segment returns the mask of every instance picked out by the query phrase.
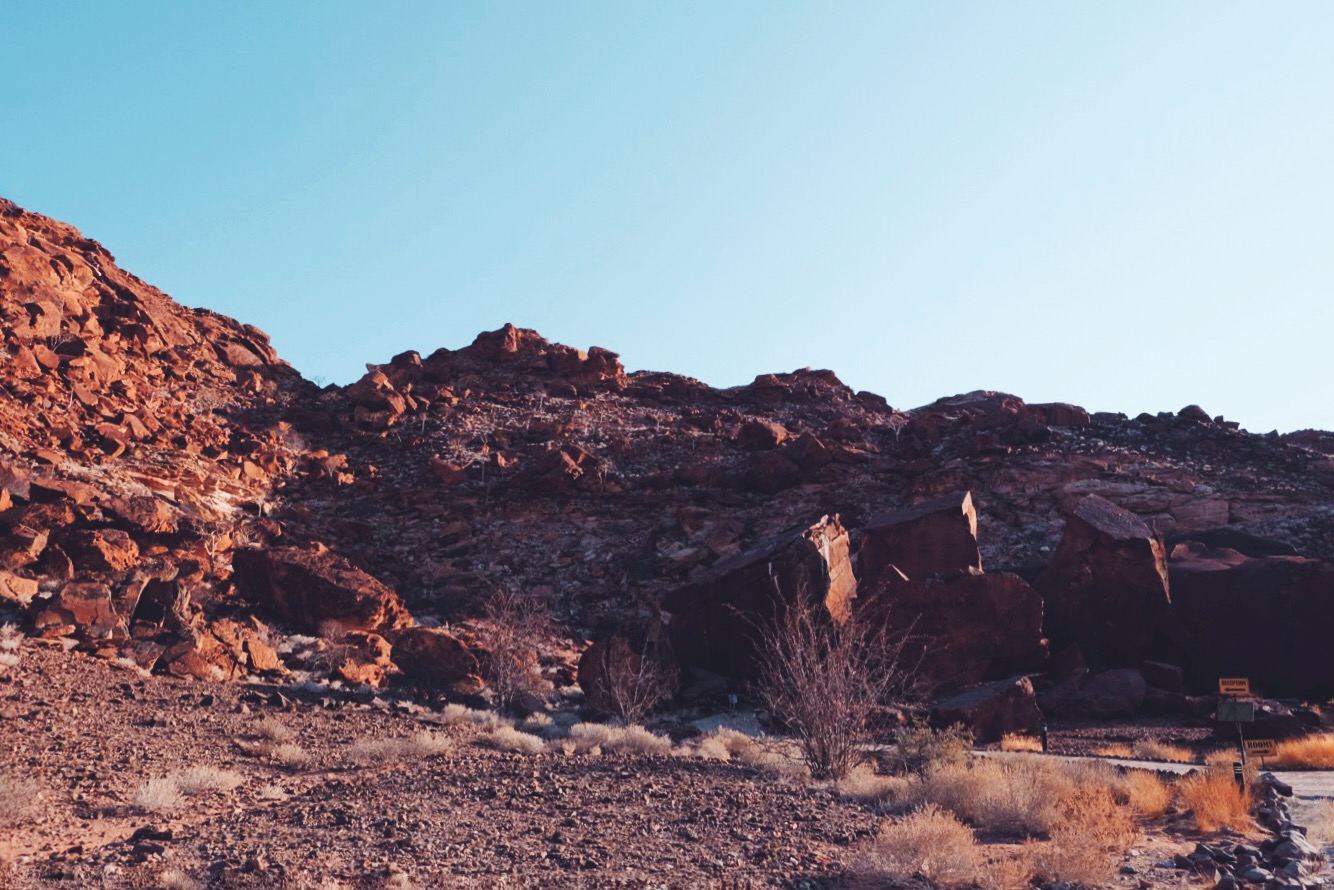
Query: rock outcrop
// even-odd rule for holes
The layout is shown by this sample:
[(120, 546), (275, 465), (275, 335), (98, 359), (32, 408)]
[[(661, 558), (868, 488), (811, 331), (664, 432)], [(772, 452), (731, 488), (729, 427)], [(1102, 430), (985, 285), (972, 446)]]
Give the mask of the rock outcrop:
[(1106, 666), (1135, 666), (1149, 654), (1155, 627), (1171, 603), (1164, 546), (1147, 525), (1135, 515), (1094, 494), (1081, 501), (1067, 521), (1063, 536), (1050, 564), (1034, 584), (1045, 601), (1047, 633), (1055, 649), (1076, 642), (1093, 663)]

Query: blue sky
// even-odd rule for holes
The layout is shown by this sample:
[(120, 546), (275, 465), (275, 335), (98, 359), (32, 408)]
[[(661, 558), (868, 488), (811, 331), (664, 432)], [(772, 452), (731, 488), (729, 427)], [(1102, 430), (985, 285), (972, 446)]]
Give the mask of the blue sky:
[(309, 377), (344, 383), (403, 349), (457, 348), (508, 320), (570, 345), (613, 348), (631, 369), (673, 370), (725, 387), (767, 372), (822, 366), (904, 408), (980, 387), (1133, 414), (1198, 403), (1258, 431), (1334, 426), (1334, 403), (1324, 393), (1334, 276), (1330, 218), (1334, 201), (1334, 6), (1327, 3), (1037, 3), (673, 2), (669, 3), (27, 2), (7, 3), (5, 86), (0, 92), (0, 193), (31, 209), (72, 222), (111, 249), (122, 265), (186, 303), (226, 313), (269, 331), (279, 352)]

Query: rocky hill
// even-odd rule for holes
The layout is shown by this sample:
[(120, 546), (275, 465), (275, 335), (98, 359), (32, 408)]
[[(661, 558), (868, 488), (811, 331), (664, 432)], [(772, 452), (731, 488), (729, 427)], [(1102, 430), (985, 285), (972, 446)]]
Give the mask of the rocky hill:
[[(32, 633), (70, 637), (89, 650), (153, 670), (206, 677), (280, 676), (293, 665), (280, 628), (353, 641), (337, 672), (350, 683), (471, 677), (486, 654), (466, 632), (496, 588), (541, 596), (575, 645), (547, 668), (556, 682), (569, 682), (582, 641), (666, 628), (688, 680), (746, 672), (718, 655), (738, 645), (720, 610), (739, 596), (787, 598), (816, 589), (833, 613), (854, 601), (912, 617), (924, 636), (930, 685), (940, 692), (1053, 667), (1048, 709), (1087, 707), (1103, 669), (1137, 671), (1136, 706), (1176, 707), (1220, 672), (1252, 673), (1277, 694), (1334, 694), (1334, 669), (1310, 651), (1334, 623), (1334, 435), (1318, 431), (1257, 435), (1191, 405), (1174, 415), (1111, 415), (980, 391), (901, 411), (873, 393), (854, 392), (829, 371), (795, 370), (724, 390), (670, 373), (627, 372), (613, 352), (566, 347), (514, 326), (482, 334), (466, 349), (399, 354), (350, 386), (316, 388), (279, 360), (260, 331), (203, 310), (189, 310), (116, 266), (110, 253), (69, 226), (0, 202), (0, 317), (4, 318), (0, 400), (0, 588)], [(1157, 680), (1145, 662), (1183, 669)]]

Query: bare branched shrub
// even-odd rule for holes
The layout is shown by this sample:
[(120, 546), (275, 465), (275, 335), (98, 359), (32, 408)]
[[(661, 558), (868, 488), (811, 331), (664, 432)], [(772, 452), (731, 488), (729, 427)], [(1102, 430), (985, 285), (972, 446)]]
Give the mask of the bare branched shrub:
[(800, 747), (802, 757), (816, 779), (843, 777), (863, 756), (863, 745), (870, 740), (869, 719), (877, 707), (902, 700), (908, 688), (908, 672), (899, 664), (905, 638), (889, 636), (883, 623), (873, 622), (854, 613), (841, 623), (834, 621), (822, 606), (800, 590), (794, 602), (780, 608), (768, 621), (759, 625), (757, 696), (766, 708), (785, 725)]
[(952, 813), (929, 804), (906, 816), (883, 826), (875, 840), (864, 852), (858, 872), (894, 881), (907, 880), (919, 875), (937, 886), (959, 886), (975, 883), (984, 860), (971, 830)]
[(596, 664), (593, 670), (599, 681), (596, 686), (585, 690), (591, 705), (625, 725), (638, 724), (675, 691), (679, 678), (679, 670), (659, 624), (653, 624), (641, 632), (620, 632), (608, 639), (596, 652)]
[(546, 748), (543, 740), (536, 736), (521, 732), (508, 725), (499, 725), (482, 739), (485, 744), (498, 750), (527, 754), (539, 754)]
[(882, 766), (895, 773), (905, 775), (925, 775), (935, 768), (943, 766), (960, 766), (967, 763), (973, 746), (973, 736), (969, 729), (959, 724), (939, 728), (933, 727), (923, 718), (913, 718), (896, 732), (894, 749), (881, 757)]
[(539, 665), (539, 646), (554, 635), (547, 603), (542, 597), (498, 587), (485, 602), (479, 636), (486, 652), (481, 659), (483, 678), (495, 695), (497, 705), (503, 712), (513, 712), (521, 697), (538, 692), (542, 687)]

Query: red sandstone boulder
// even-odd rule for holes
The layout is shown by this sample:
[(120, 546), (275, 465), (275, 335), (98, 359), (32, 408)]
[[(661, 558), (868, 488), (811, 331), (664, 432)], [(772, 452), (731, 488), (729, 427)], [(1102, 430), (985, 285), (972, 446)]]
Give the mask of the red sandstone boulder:
[(456, 691), (463, 687), (475, 692), (483, 683), (479, 678), (480, 666), (477, 655), (472, 648), (459, 637), (442, 628), (428, 627), (413, 627), (392, 632), (386, 635), (392, 646), (392, 660), (401, 670), (405, 679), (423, 688), (444, 691)]
[(1091, 663), (1104, 666), (1137, 665), (1148, 654), (1156, 623), (1171, 605), (1164, 546), (1143, 521), (1131, 513), (1094, 494), (1081, 501), (1067, 522), (1062, 538), (1051, 563), (1034, 584), (1045, 600), (1047, 633), (1055, 648), (1077, 642)]
[(123, 572), (131, 568), (137, 563), (139, 556), (138, 546), (126, 532), (115, 528), (76, 532), (64, 541), (67, 552), (79, 570), (90, 572)]
[(113, 606), (110, 588), (105, 584), (86, 581), (73, 581), (63, 585), (58, 594), (42, 607), (35, 617), (34, 624), (38, 631), (49, 636), (60, 636), (75, 634), (85, 639), (96, 639), (110, 637), (122, 623)]
[(294, 548), (244, 549), (233, 551), (233, 568), (238, 591), (245, 597), (307, 631), (324, 634), (332, 624), (341, 630), (376, 631), (411, 626), (412, 620), (398, 595), (379, 581), (326, 550), (305, 550)]
[(671, 592), (664, 600), (664, 609), (670, 614), (669, 633), (672, 644), (684, 667), (699, 666), (718, 673), (747, 678), (755, 676), (755, 649), (759, 627), (787, 604), (802, 601), (817, 605), (832, 619), (840, 622), (848, 619), (857, 590), (848, 550), (848, 535), (836, 517), (824, 517), (817, 523), (781, 534), (759, 548), (719, 561), (704, 581)]
[(963, 571), (981, 571), (981, 558), (977, 542), (977, 517), (970, 493), (964, 492), (937, 498), (909, 508), (875, 517), (861, 531), (857, 559), (863, 593), (871, 593), (879, 581), (893, 577), (888, 567), (893, 566), (910, 580), (919, 581), (939, 573)]
[(11, 602), (23, 606), (28, 606), (39, 591), (39, 585), (36, 580), (24, 578), (4, 571), (0, 571), (0, 600)]
[(936, 693), (1043, 668), (1047, 661), (1046, 640), (1042, 636), (1043, 608), (1041, 596), (1015, 574), (958, 572), (918, 582), (900, 579), (890, 584), (883, 578), (868, 578), (862, 566), (863, 590), (876, 590), (874, 594), (865, 594), (858, 607), (873, 620), (885, 622), (893, 636), (905, 639), (902, 663), (916, 666), (920, 687)]
[(789, 435), (786, 429), (778, 423), (759, 419), (748, 421), (741, 426), (737, 433), (736, 442), (743, 449), (749, 451), (762, 451), (774, 449), (787, 440)]

